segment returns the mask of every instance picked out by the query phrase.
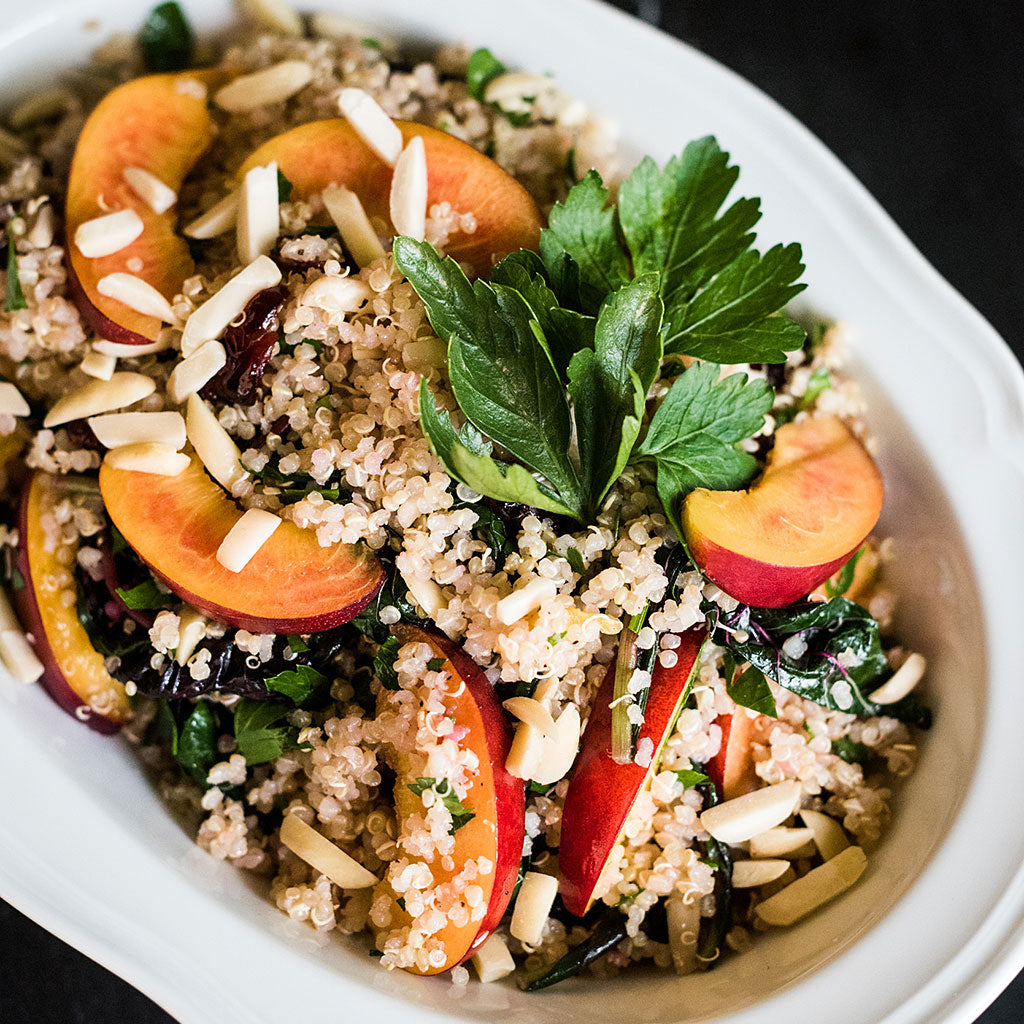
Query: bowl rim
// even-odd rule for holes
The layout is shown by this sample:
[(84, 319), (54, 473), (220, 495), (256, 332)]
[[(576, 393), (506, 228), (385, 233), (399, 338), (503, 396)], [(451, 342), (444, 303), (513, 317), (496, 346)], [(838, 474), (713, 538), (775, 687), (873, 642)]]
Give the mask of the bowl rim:
[[(641, 45), (699, 69), (746, 109), (745, 115), (760, 118), (790, 154), (779, 160), (801, 160), (811, 178), (862, 223), (862, 245), (872, 253), (885, 252), (888, 260), (903, 271), (934, 304), (933, 315), (952, 318), (975, 345), (973, 384), (984, 393), (985, 439), (1002, 461), (1010, 464), (1018, 479), (1024, 479), (1024, 372), (1009, 347), (981, 315), (928, 263), (886, 212), (829, 149), (775, 101), (734, 72), (693, 47), (596, 0), (561, 0), (560, 8), (574, 18), (605, 22), (626, 45)], [(187, 994), (175, 986), (173, 973), (132, 954), (137, 931), (125, 916), (111, 913), (92, 898), (88, 915), (76, 919), (58, 900), (45, 897), (43, 885), (72, 888), (26, 847), (16, 841), (9, 856), (0, 859), (0, 897), (96, 961), (132, 983), (185, 1023), (210, 1020), (209, 992)], [(959, 954), (938, 967), (914, 996), (886, 1014), (885, 1024), (937, 1024), (972, 1021), (999, 993), (1024, 964), (1024, 869), (1022, 865), (1009, 881), (1001, 898), (989, 910), (988, 919), (970, 931)], [(16, 16), (0, 33), (0, 53), (20, 39), (38, 33), (63, 14), (81, 17), (73, 0), (57, 0), (29, 14)], [(225, 996), (219, 1006), (229, 1015), (241, 1005)], [(450, 1020), (420, 1006), (421, 1020)], [(995, 448), (995, 438), (1011, 439), (1002, 451)], [(782, 992), (790, 994), (804, 985), (801, 979)], [(389, 997), (380, 994), (380, 1005), (395, 1008)], [(164, 967), (175, 960), (174, 951), (168, 948)], [(766, 1010), (778, 995), (754, 1007)], [(741, 1011), (736, 1017), (747, 1021), (749, 1011)], [(9, 731), (0, 721), (0, 736)], [(828, 966), (842, 961), (846, 951)]]

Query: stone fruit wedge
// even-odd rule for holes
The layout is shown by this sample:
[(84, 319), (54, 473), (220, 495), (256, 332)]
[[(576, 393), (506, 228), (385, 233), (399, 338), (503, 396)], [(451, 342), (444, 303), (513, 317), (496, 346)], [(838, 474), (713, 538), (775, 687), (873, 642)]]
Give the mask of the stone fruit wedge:
[(229, 571), (216, 560), (217, 547), (243, 514), (222, 488), (210, 478), (194, 455), (188, 469), (173, 477), (115, 468), (105, 462), (100, 471), (100, 489), (109, 516), (130, 546), (171, 589), (191, 605), (222, 622), (255, 632), (288, 634), (322, 631), (350, 620), (369, 603), (382, 584), (384, 574), (377, 560), (364, 547), (340, 544), (321, 548), (315, 534), (285, 521), (239, 573)]
[[(446, 201), (459, 213), (473, 213), (477, 226), (472, 234), (455, 233), (444, 250), (456, 259), (470, 264), (477, 275), (486, 274), (497, 259), (521, 248), (536, 249), (542, 221), (535, 203), (525, 189), (496, 163), (454, 136), (421, 124), (398, 121), (404, 143), (419, 135), (424, 141), (428, 174), (428, 206)], [(389, 223), (389, 197), (393, 170), (366, 146), (345, 118), (306, 123), (271, 139), (252, 154), (238, 171), (241, 176), (249, 169), (276, 161), (279, 169), (292, 184), (295, 198), (305, 198), (333, 184), (347, 187), (357, 195), (368, 215)]]
[(689, 694), (690, 684), (708, 631), (700, 626), (680, 635), (676, 666), (667, 669), (657, 662), (637, 744), (649, 737), (655, 749), (649, 766), (616, 762), (611, 755), (612, 714), (611, 707), (615, 674), (614, 661), (597, 693), (567, 793), (562, 818), (561, 844), (559, 852), (560, 891), (565, 907), (576, 916), (585, 915), (603, 870), (618, 842), (635, 801), (655, 771), (662, 749)]
[[(124, 168), (137, 167), (149, 172), (175, 192), (212, 139), (212, 124), (205, 97), (205, 81), (212, 73), (197, 72), (182, 74), (161, 74), (137, 78), (116, 88), (103, 99), (88, 118), (77, 143), (70, 172), (65, 211), (69, 283), (80, 310), (98, 334), (114, 343), (143, 344), (156, 341), (162, 323), (98, 292), (97, 283), (111, 272), (132, 273), (153, 287), (171, 302), (184, 282), (195, 270), (186, 244), (176, 231), (176, 207), (158, 214), (130, 188), (123, 176)], [(83, 256), (73, 241), (80, 225), (112, 210), (133, 209), (143, 221), (143, 233), (125, 248), (108, 256), (90, 258)]]
[(26, 584), (12, 594), (22, 624), (33, 639), (36, 652), (45, 667), (41, 683), (59, 705), (99, 732), (115, 733), (128, 716), (129, 706), (124, 687), (106, 672), (103, 655), (94, 648), (77, 614), (77, 584), (72, 574), (78, 543), (54, 545), (48, 542), (44, 521), (66, 494), (68, 479), (36, 472), (23, 488), (19, 522), (20, 536), (19, 567)]
[(754, 768), (752, 745), (754, 730), (754, 721), (739, 707), (731, 713), (721, 715), (715, 720), (722, 731), (722, 742), (718, 753), (706, 763), (706, 772), (717, 787), (720, 799), (729, 800), (755, 789), (758, 781)]
[[(484, 858), (494, 866), (490, 875), (478, 875), (474, 884), (483, 888), (484, 916), (459, 926), (450, 920), (436, 936), (442, 940), (446, 961), (428, 969), (408, 968), (414, 974), (434, 974), (443, 972), (467, 959), (483, 944), (504, 915), (516, 882), (523, 847), (525, 803), (523, 782), (507, 773), (505, 766), (511, 743), (511, 730), (493, 687), (481, 670), (458, 646), (436, 633), (409, 626), (396, 626), (393, 632), (402, 643), (421, 642), (430, 645), (455, 680), (443, 702), (457, 729), (467, 730), (458, 743), (473, 750), (479, 763), (479, 771), (462, 803), (475, 816), (454, 832), (453, 868), (447, 870), (440, 858), (429, 864), (435, 888), (444, 886), (472, 858)], [(386, 755), (396, 775), (395, 802), (399, 829), (411, 816), (424, 813), (421, 798), (408, 788), (420, 777), (429, 776), (424, 754), (400, 753), (386, 747)], [(411, 925), (412, 918), (397, 902), (395, 892), (386, 879), (376, 888), (375, 901), (382, 895), (390, 900), (390, 924), (376, 928), (378, 936)], [(403, 853), (410, 862), (423, 861), (418, 855)]]
[(747, 491), (713, 491), (699, 488), (686, 496), (682, 511), (684, 535), (693, 559), (704, 574), (729, 595), (744, 603), (761, 607), (782, 607), (802, 598), (826, 580), (857, 551), (878, 520), (884, 497), (883, 481), (873, 458), (837, 417), (823, 417), (787, 424), (779, 429), (764, 472)]

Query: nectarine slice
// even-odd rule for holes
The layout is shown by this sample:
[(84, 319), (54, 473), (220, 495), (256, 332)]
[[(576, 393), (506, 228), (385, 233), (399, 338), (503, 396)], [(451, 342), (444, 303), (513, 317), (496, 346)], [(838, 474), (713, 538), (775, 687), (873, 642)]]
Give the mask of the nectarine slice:
[[(66, 224), (69, 283), (81, 311), (100, 336), (119, 343), (140, 344), (156, 341), (162, 323), (98, 292), (97, 284), (106, 274), (128, 272), (144, 280), (171, 302), (194, 267), (186, 242), (176, 234), (176, 208), (158, 214), (130, 188), (122, 173), (128, 167), (144, 169), (176, 192), (212, 138), (212, 123), (207, 109), (204, 80), (210, 73), (192, 72), (180, 74), (159, 74), (134, 79), (112, 90), (90, 114), (79, 138), (72, 162), (66, 200)], [(74, 241), (78, 226), (111, 210), (133, 209), (143, 221), (143, 233), (125, 248), (108, 256), (89, 258), (82, 255)]]
[(636, 799), (656, 770), (662, 749), (689, 693), (690, 684), (707, 631), (698, 627), (681, 634), (675, 666), (666, 668), (657, 662), (653, 672), (649, 696), (637, 743), (638, 751), (646, 738), (654, 745), (652, 759), (648, 765), (613, 760), (611, 749), (612, 725), (612, 701), (616, 668), (614, 661), (596, 695), (567, 792), (562, 816), (561, 843), (559, 851), (560, 892), (566, 909), (578, 916), (585, 915), (608, 859), (618, 842)]
[(744, 603), (761, 607), (781, 607), (806, 596), (849, 559), (874, 527), (881, 511), (884, 492), (882, 479), (874, 460), (844, 424), (836, 417), (821, 417), (787, 424), (779, 429), (764, 472), (747, 491), (713, 491), (698, 488), (684, 499), (682, 514), (684, 533), (692, 557), (703, 573), (729, 595)]
[[(454, 233), (445, 248), (446, 253), (471, 266), (477, 275), (486, 274), (497, 259), (522, 248), (537, 249), (541, 224), (540, 213), (528, 192), (495, 162), (452, 135), (419, 123), (398, 121), (404, 143), (417, 136), (424, 140), (428, 175), (428, 206), (447, 201), (459, 214), (474, 214), (477, 228), (471, 233)], [(344, 118), (307, 123), (268, 140), (247, 159), (238, 175), (276, 160), (279, 169), (293, 185), (295, 198), (305, 198), (333, 184), (347, 187), (357, 195), (367, 213), (389, 222), (389, 196), (393, 169), (370, 150)]]
[(67, 494), (65, 479), (37, 472), (25, 485), (21, 498), (19, 567), (26, 584), (12, 594), (22, 623), (32, 636), (36, 652), (45, 667), (41, 683), (58, 704), (97, 731), (114, 733), (128, 717), (129, 706), (124, 687), (106, 671), (104, 657), (93, 646), (77, 614), (77, 585), (73, 572), (78, 543), (57, 543), (54, 536), (55, 522), (50, 526), (50, 537), (44, 527), (44, 517), (51, 516), (56, 506)]
[(757, 787), (757, 777), (754, 768), (752, 745), (754, 732), (754, 720), (739, 707), (730, 714), (721, 715), (715, 720), (722, 732), (722, 741), (718, 753), (706, 763), (707, 774), (715, 784), (721, 800), (730, 800), (751, 791)]
[(288, 634), (322, 631), (350, 620), (370, 602), (382, 584), (384, 574), (377, 560), (364, 547), (340, 544), (321, 548), (315, 534), (285, 521), (239, 573), (231, 572), (215, 559), (219, 545), (243, 514), (222, 488), (210, 478), (194, 455), (189, 468), (175, 477), (115, 468), (105, 462), (100, 469), (100, 487), (108, 514), (127, 542), (169, 588), (190, 604), (219, 621), (255, 632)]
[[(431, 860), (403, 850), (402, 861), (424, 864), (432, 874), (431, 890), (441, 913), (461, 900), (468, 919), (462, 924), (450, 919), (427, 940), (428, 945), (439, 939), (445, 955), (443, 963), (406, 967), (413, 974), (438, 974), (462, 962), (478, 949), (501, 920), (514, 888), (523, 851), (525, 803), (524, 784), (504, 769), (511, 742), (511, 732), (496, 692), (479, 667), (456, 645), (436, 633), (409, 626), (397, 626), (393, 631), (402, 643), (419, 642), (430, 645), (454, 680), (443, 697), (446, 715), (453, 720), (459, 747), (473, 752), (479, 765), (461, 804), (474, 815), (453, 833), (454, 847), (450, 861), (436, 856)], [(408, 788), (420, 778), (431, 776), (424, 753), (398, 752), (389, 746), (385, 751), (396, 774), (395, 803), (399, 825), (424, 811), (421, 797)], [(375, 890), (375, 900), (383, 894), (390, 902), (390, 919), (386, 925), (375, 925), (378, 936), (400, 934), (414, 922), (386, 877)], [(482, 914), (454, 891), (451, 884), (470, 860), (482, 858), (492, 866), (491, 872), (477, 874), (470, 882), (482, 890), (482, 900), (473, 904), (484, 909)], [(387, 690), (378, 702), (381, 709), (387, 708)]]

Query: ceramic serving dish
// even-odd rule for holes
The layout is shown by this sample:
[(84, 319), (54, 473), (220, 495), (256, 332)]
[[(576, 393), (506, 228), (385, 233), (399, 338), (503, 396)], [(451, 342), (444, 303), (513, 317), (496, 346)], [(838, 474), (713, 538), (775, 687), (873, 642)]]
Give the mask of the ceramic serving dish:
[[(334, 935), (322, 941), (267, 903), (253, 880), (203, 854), (166, 813), (124, 742), (98, 736), (55, 707), (40, 689), (0, 680), (0, 896), (155, 999), (184, 1024), (372, 1019), (424, 1022), (456, 1019), (535, 1024), (585, 1018), (593, 1024), (693, 1021), (936, 1024), (971, 1021), (1024, 963), (1024, 820), (1012, 796), (1024, 789), (1017, 591), (1024, 572), (1024, 374), (995, 332), (923, 259), (847, 170), (798, 123), (757, 90), (699, 53), (593, 0), (519, 0), (501, 5), (463, 0), (376, 0), (372, 5), (336, 0), (336, 7), (418, 43), (458, 40), (491, 47), (509, 65), (555, 72), (564, 87), (622, 125), (625, 150), (665, 159), (692, 137), (713, 132), (743, 168), (739, 189), (765, 200), (761, 244), (799, 239), (808, 265), (806, 305), (849, 324), (857, 376), (868, 393), (888, 494), (882, 530), (895, 536), (901, 631), (929, 658), (928, 694), (938, 718), (914, 776), (900, 795), (894, 823), (857, 887), (795, 929), (777, 932), (710, 972), (683, 978), (643, 970), (609, 982), (579, 979), (542, 994), (524, 994), (509, 983), (456, 990), (449, 982), (381, 972), (362, 944)], [(0, 0), (0, 107), (80, 61), (110, 32), (138, 28), (149, 0)], [(184, 5), (197, 28), (215, 30), (231, 22), (230, 0), (194, 0)]]

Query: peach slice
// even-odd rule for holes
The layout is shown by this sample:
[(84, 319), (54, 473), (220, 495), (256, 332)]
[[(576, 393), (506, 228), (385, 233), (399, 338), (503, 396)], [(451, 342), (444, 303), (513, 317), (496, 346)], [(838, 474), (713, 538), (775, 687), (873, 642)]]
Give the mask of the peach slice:
[[(141, 168), (177, 192), (185, 177), (212, 140), (212, 124), (205, 97), (206, 84), (222, 76), (207, 71), (178, 74), (159, 74), (134, 79), (112, 90), (88, 117), (77, 144), (71, 167), (66, 202), (67, 253), (70, 288), (82, 313), (100, 336), (118, 343), (143, 344), (156, 341), (162, 325), (157, 318), (139, 313), (119, 301), (100, 294), (96, 284), (108, 274), (125, 271), (142, 279), (171, 301), (195, 269), (186, 243), (176, 232), (176, 209), (157, 213), (131, 189), (122, 172), (129, 167)], [(80, 253), (73, 239), (79, 226), (112, 210), (133, 209), (143, 221), (143, 233), (125, 248), (105, 257), (87, 258)]]
[(685, 498), (682, 513), (684, 534), (692, 557), (703, 573), (729, 595), (744, 603), (761, 607), (781, 607), (808, 595), (851, 557), (876, 524), (883, 504), (883, 481), (874, 460), (844, 424), (837, 417), (823, 417), (787, 424), (779, 429), (764, 472), (747, 491), (713, 491), (698, 488)]
[(638, 747), (647, 738), (653, 742), (653, 756), (649, 765), (616, 762), (611, 755), (612, 712), (611, 706), (616, 668), (614, 661), (596, 695), (566, 797), (562, 817), (561, 842), (559, 853), (560, 891), (565, 907), (572, 913), (582, 917), (588, 909), (606, 863), (618, 843), (636, 799), (656, 770), (659, 756), (689, 692), (689, 687), (707, 631), (700, 626), (681, 634), (675, 667), (665, 668), (658, 662), (654, 669), (650, 692), (638, 740)]
[(72, 572), (78, 544), (54, 544), (44, 528), (43, 520), (66, 494), (67, 479), (36, 472), (23, 489), (20, 510), (20, 538), (19, 567), (26, 584), (12, 594), (23, 625), (32, 636), (36, 652), (45, 667), (41, 683), (58, 704), (97, 731), (105, 733), (115, 733), (130, 714), (125, 688), (106, 671), (103, 655), (94, 648), (77, 614), (77, 586)]
[[(454, 720), (455, 730), (464, 734), (459, 743), (470, 748), (478, 759), (479, 771), (461, 804), (475, 815), (454, 833), (455, 847), (451, 867), (446, 868), (443, 859), (428, 863), (415, 854), (403, 853), (404, 860), (428, 864), (435, 886), (442, 886), (459, 873), (470, 859), (483, 858), (493, 866), (491, 873), (478, 875), (472, 882), (483, 890), (484, 916), (461, 925), (449, 921), (435, 936), (441, 938), (446, 955), (445, 963), (425, 970), (409, 967), (413, 974), (438, 974), (466, 960), (479, 949), (503, 917), (514, 888), (523, 851), (525, 804), (524, 783), (507, 772), (505, 766), (511, 743), (511, 732), (495, 690), (480, 668), (456, 645), (440, 635), (413, 626), (396, 626), (392, 631), (402, 643), (419, 642), (430, 645), (457, 683), (443, 699), (448, 716)], [(408, 788), (418, 778), (429, 775), (422, 755), (391, 751), (387, 754), (396, 774), (395, 793), (396, 814), (400, 823), (423, 811), (422, 799)], [(378, 935), (408, 926), (412, 920), (386, 879), (376, 888), (376, 896), (384, 895), (391, 899), (390, 923), (377, 929)]]
[(219, 545), (243, 514), (222, 488), (210, 478), (194, 455), (188, 468), (175, 477), (115, 468), (105, 461), (100, 470), (100, 487), (108, 514), (127, 542), (167, 586), (191, 605), (222, 622), (255, 632), (288, 634), (322, 631), (350, 620), (370, 602), (383, 583), (383, 572), (377, 560), (365, 548), (341, 544), (321, 548), (315, 534), (285, 521), (239, 573), (231, 572), (215, 559)]
[(715, 784), (721, 800), (730, 800), (753, 790), (757, 785), (757, 777), (754, 768), (752, 745), (754, 730), (754, 721), (741, 707), (728, 714), (721, 715), (715, 720), (722, 731), (722, 742), (718, 753), (706, 763), (707, 774)]
[[(471, 233), (456, 232), (445, 248), (455, 259), (470, 264), (477, 275), (487, 273), (497, 259), (522, 248), (536, 249), (542, 221), (535, 203), (527, 191), (495, 162), (452, 135), (421, 124), (398, 121), (404, 143), (417, 136), (424, 141), (428, 174), (428, 206), (447, 201), (458, 214), (473, 213), (477, 228)], [(240, 177), (249, 169), (276, 161), (281, 172), (292, 184), (294, 198), (305, 198), (333, 184), (347, 187), (357, 195), (368, 215), (389, 223), (389, 196), (393, 169), (370, 150), (344, 118), (307, 123), (268, 140), (248, 158), (238, 173)]]

